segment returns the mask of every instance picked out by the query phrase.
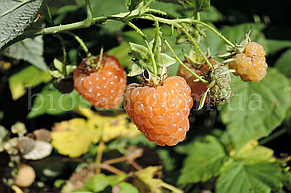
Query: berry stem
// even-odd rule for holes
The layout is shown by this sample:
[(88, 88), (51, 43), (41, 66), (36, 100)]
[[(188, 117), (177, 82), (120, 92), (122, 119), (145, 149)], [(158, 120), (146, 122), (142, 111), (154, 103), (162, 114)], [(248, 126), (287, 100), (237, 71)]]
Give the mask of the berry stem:
[(286, 128), (283, 128), (279, 130), (267, 137), (259, 141), (259, 144), (262, 145), (263, 145), (284, 134), (287, 132)]
[(91, 53), (89, 51), (87, 47), (83, 41), (80, 37), (71, 32), (64, 32), (67, 34), (73, 37), (78, 41), (80, 45), (83, 49), (85, 52), (87, 56), (87, 59), (88, 57), (92, 66), (93, 67), (97, 65), (95, 63), (94, 65), (94, 60)]
[(145, 41), (147, 49), (148, 49), (150, 56), (153, 66), (153, 71), (155, 72), (151, 72), (155, 75), (157, 75), (158, 71), (157, 73), (157, 66), (155, 60), (154, 55), (150, 46), (147, 39), (145, 34), (136, 26), (132, 23), (128, 21), (127, 24), (134, 29), (135, 29), (138, 34), (140, 34), (144, 41)]
[(162, 181), (161, 186), (167, 189), (173, 191), (171, 192), (179, 193), (183, 193), (183, 191), (171, 185), (164, 182), (163, 183)]
[(208, 82), (198, 75), (187, 66), (181, 61), (172, 48), (165, 38), (162, 36), (161, 36), (167, 46), (174, 56), (175, 58), (179, 63), (181, 65), (186, 69), (193, 75), (202, 82), (206, 84), (210, 84)]

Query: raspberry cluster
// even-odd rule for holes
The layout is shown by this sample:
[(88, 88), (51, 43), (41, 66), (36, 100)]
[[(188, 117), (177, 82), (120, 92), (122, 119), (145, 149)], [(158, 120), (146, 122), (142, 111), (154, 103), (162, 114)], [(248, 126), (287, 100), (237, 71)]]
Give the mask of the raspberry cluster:
[[(123, 95), (127, 82), (126, 78), (126, 74), (124, 70), (120, 64), (117, 58), (113, 57), (103, 53), (101, 64), (97, 69), (89, 67), (90, 63), (88, 58), (83, 61), (77, 68), (74, 72), (73, 78), (74, 80), (74, 86), (81, 96), (82, 96), (98, 108), (111, 109), (117, 108), (119, 104), (123, 101)], [(94, 57), (94, 62), (97, 64), (99, 56)]]
[(127, 88), (125, 94), (126, 99), (124, 105), (126, 111), (132, 121), (145, 136), (149, 141), (153, 141), (157, 144), (162, 146), (166, 145), (173, 146), (185, 139), (186, 133), (189, 129), (189, 122), (188, 118), (193, 101), (190, 95), (191, 91), (185, 80), (181, 77), (177, 76), (166, 78), (162, 85), (154, 87), (140, 85), (136, 83), (130, 84)]
[(229, 67), (236, 70), (233, 75), (240, 76), (243, 81), (248, 82), (248, 81), (257, 82), (264, 78), (266, 75), (268, 66), (266, 62), (265, 53), (263, 46), (260, 45), (255, 42), (250, 42), (246, 47), (243, 53), (239, 54), (236, 55), (236, 59), (233, 61), (229, 63)]

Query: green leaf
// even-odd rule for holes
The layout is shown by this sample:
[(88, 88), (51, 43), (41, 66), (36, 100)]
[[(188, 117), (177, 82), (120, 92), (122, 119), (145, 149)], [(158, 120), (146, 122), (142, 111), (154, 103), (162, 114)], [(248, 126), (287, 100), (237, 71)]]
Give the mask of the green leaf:
[(267, 39), (267, 43), (269, 51), (269, 54), (271, 54), (281, 50), (288, 47), (290, 48), (291, 46), (291, 41), (283, 40)]
[(289, 49), (283, 53), (277, 60), (274, 65), (280, 72), (284, 74), (288, 77), (290, 78), (291, 76), (291, 49)]
[(163, 182), (161, 179), (155, 178), (154, 179), (155, 174), (156, 176), (161, 169), (161, 167), (159, 166), (149, 166), (146, 168), (135, 172), (136, 177), (139, 178), (136, 180), (140, 181), (138, 183), (136, 182), (137, 187), (140, 189), (144, 190), (144, 192), (152, 192), (154, 193), (158, 191), (158, 188), (160, 188)]
[(194, 14), (198, 13), (199, 12), (205, 11), (210, 5), (210, 0), (186, 0), (186, 2), (190, 5), (194, 7)]
[(12, 40), (17, 36), (21, 34), (26, 27), (32, 22), (36, 14), (42, 3), (42, 0), (21, 0), (23, 1), (15, 0), (2, 0), (1, 2), (0, 13), (0, 48), (8, 42)]
[(51, 74), (40, 70), (34, 66), (28, 66), (19, 72), (12, 75), (9, 79), (9, 85), (12, 95), (13, 100), (16, 100), (22, 96), (26, 93), (27, 88), (30, 89), (35, 86), (43, 82), (45, 82), (45, 83), (51, 80)]
[(119, 183), (118, 185), (116, 185), (119, 190), (119, 192), (117, 193), (139, 193), (139, 191), (136, 187), (131, 184), (127, 182), (123, 182)]
[[(86, 182), (84, 187), (87, 191), (88, 190), (95, 192), (99, 192), (103, 190), (108, 186), (114, 186), (124, 180), (127, 176), (127, 174), (114, 175), (108, 176), (107, 176), (103, 174), (97, 174), (99, 175), (95, 175)], [(125, 186), (127, 185), (123, 185), (121, 186)]]
[(277, 162), (262, 162), (254, 164), (245, 164), (242, 162), (234, 161), (229, 164), (221, 174), (218, 179), (216, 183), (216, 192), (219, 193), (261, 193), (279, 192), (283, 185), (282, 178), (283, 177), (282, 173), (281, 163)]
[(131, 58), (128, 54), (131, 52), (129, 44), (127, 42), (123, 42), (118, 46), (113, 48), (108, 51), (107, 52), (108, 55), (112, 55), (116, 57), (119, 61), (122, 66), (125, 67), (130, 68), (132, 64)]
[(143, 0), (125, 0), (125, 4), (128, 10), (131, 11), (135, 10), (138, 6)]
[(274, 152), (273, 150), (263, 146), (258, 146), (258, 141), (253, 140), (241, 149), (240, 150), (240, 151), (232, 157), (237, 160), (242, 160), (244, 163), (249, 164), (254, 164), (260, 162), (267, 161), (271, 161)]
[(195, 182), (203, 181), (204, 182), (215, 176), (219, 175), (221, 167), (228, 158), (225, 152), (223, 147), (220, 143), (214, 136), (208, 135), (202, 142), (198, 141), (194, 142), (191, 147), (188, 146), (189, 151), (188, 152), (188, 157), (185, 159), (183, 167), (181, 171), (181, 174), (178, 180), (178, 184), (196, 183)]
[[(127, 10), (125, 6), (124, 5), (124, 1), (122, 0), (106, 0), (106, 3), (104, 3), (104, 0), (90, 0), (93, 14), (93, 17), (106, 16), (116, 14), (118, 14), (122, 12), (126, 12)], [(102, 26), (102, 29), (103, 33), (107, 34), (110, 33), (115, 33), (120, 32), (125, 25), (124, 23), (115, 21), (114, 21), (107, 23), (108, 24)]]
[(85, 183), (84, 187), (85, 189), (90, 190), (94, 192), (99, 192), (105, 189), (110, 184), (106, 175), (102, 174), (97, 174), (99, 175), (96, 175), (91, 178)]
[(16, 43), (10, 46), (3, 51), (3, 54), (9, 57), (19, 60), (19, 59), (24, 60), (32, 64), (42, 70), (48, 72), (48, 68), (42, 56), (43, 54), (43, 41), (42, 36), (38, 36), (34, 38), (28, 38), (22, 41)]
[[(68, 94), (62, 94), (57, 90), (54, 88), (52, 83), (47, 85), (43, 88), (43, 89), (41, 93), (31, 93), (31, 90), (28, 94), (28, 110), (30, 110), (29, 115), (28, 113), (28, 118), (32, 118), (41, 115), (45, 113), (49, 114), (56, 115), (68, 112), (76, 109), (82, 107), (86, 108), (90, 108), (91, 105), (83, 98), (79, 95), (77, 91), (75, 90)], [(33, 99), (34, 101), (33, 106), (32, 103)]]
[(288, 89), (290, 86), (288, 80), (284, 75), (279, 73), (275, 68), (269, 68), (267, 75), (264, 79), (257, 83), (241, 81), (239, 77), (232, 77), (232, 85), (236, 85), (234, 88), (236, 97), (230, 99), (229, 103), (224, 105), (221, 112), (221, 119), (227, 126), (227, 131), (231, 138), (236, 150), (238, 150), (250, 141), (259, 139), (268, 135), (282, 123), (290, 103), (290, 92)]

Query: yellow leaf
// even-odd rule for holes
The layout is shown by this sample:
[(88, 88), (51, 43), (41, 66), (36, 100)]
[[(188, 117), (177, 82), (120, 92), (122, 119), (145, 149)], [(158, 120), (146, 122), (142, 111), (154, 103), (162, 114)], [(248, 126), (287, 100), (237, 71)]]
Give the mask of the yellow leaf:
[(109, 116), (102, 116), (96, 113), (89, 109), (79, 109), (78, 112), (88, 118), (88, 124), (102, 128), (102, 140), (105, 142), (112, 140), (112, 139), (124, 137), (128, 138), (132, 138), (136, 137), (141, 134), (141, 133), (133, 123), (127, 121), (127, 116), (125, 113), (119, 115), (115, 117)]
[(52, 144), (61, 154), (70, 156), (71, 157), (77, 157), (87, 152), (91, 143), (97, 143), (100, 139), (101, 133), (101, 129), (98, 128), (93, 125), (87, 123), (85, 119), (77, 118), (68, 121), (64, 121), (55, 125), (53, 129), (54, 131), (51, 132), (52, 140)]
[(141, 134), (133, 123), (129, 122), (126, 120), (127, 116), (126, 114), (121, 114), (123, 115), (118, 115), (117, 117), (113, 117), (109, 120), (104, 123), (104, 126), (102, 136), (103, 141), (107, 142), (115, 138), (120, 138), (124, 137), (128, 138), (132, 138), (136, 137)]
[(161, 179), (155, 178), (153, 177), (157, 174), (160, 173), (161, 169), (161, 166), (150, 166), (142, 170), (135, 172), (136, 177), (137, 175), (138, 180), (135, 181), (135, 185), (145, 192), (147, 192), (158, 193), (161, 186), (163, 182)]

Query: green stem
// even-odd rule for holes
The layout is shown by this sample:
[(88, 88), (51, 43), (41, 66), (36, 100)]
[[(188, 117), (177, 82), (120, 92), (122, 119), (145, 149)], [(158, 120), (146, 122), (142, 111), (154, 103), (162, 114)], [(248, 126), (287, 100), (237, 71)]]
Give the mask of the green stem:
[(193, 75), (202, 82), (206, 84), (210, 84), (209, 83), (198, 75), (187, 66), (181, 61), (172, 48), (165, 38), (162, 36), (163, 39), (165, 43), (174, 56), (175, 58), (179, 63), (181, 65), (186, 69)]
[(93, 17), (92, 9), (91, 7), (90, 0), (85, 0), (87, 14), (87, 18), (83, 21), (85, 27), (89, 27), (92, 23)]
[(179, 193), (183, 193), (183, 191), (171, 185), (164, 182), (162, 182), (161, 185), (162, 187), (167, 188), (167, 189), (173, 191), (171, 192)]
[(154, 75), (157, 75), (157, 67), (155, 61), (154, 55), (151, 48), (145, 35), (139, 28), (132, 23), (131, 22), (127, 22), (127, 24), (131, 27), (136, 30), (137, 33), (141, 35), (146, 44), (146, 46), (149, 52), (150, 56), (153, 66)]
[[(160, 51), (160, 44), (161, 46), (160, 37), (160, 29), (159, 24), (157, 20), (154, 19), (156, 18), (152, 15), (148, 15), (153, 18), (155, 23), (155, 31), (156, 29), (155, 35), (155, 39), (153, 45), (153, 55), (154, 53), (155, 61), (157, 61), (155, 60), (159, 57)], [(157, 71), (157, 67), (156, 63), (153, 63), (154, 67), (153, 65), (154, 71), (158, 72)], [(157, 75), (156, 73), (155, 75)]]
[(287, 132), (286, 128), (283, 128), (275, 132), (269, 136), (259, 141), (259, 144), (262, 145), (263, 145), (282, 135), (286, 133)]
[(145, 5), (144, 7), (147, 8), (150, 4), (151, 2), (152, 4), (153, 0), (149, 0)]
[(209, 68), (212, 68), (212, 65), (203, 52), (196, 42), (193, 38), (188, 32), (185, 28), (179, 25), (176, 25), (177, 29), (178, 28), (185, 33), (185, 34), (188, 38), (192, 45), (196, 48), (207, 64), (208, 64)]
[(87, 58), (89, 58), (91, 64), (93, 67), (97, 64), (94, 64), (94, 60), (91, 53), (89, 51), (87, 47), (83, 41), (80, 37), (71, 32), (67, 32), (65, 33), (73, 37), (78, 41), (80, 45), (83, 49), (85, 52), (87, 56)]
[[(180, 19), (171, 19), (173, 20), (157, 17), (155, 17), (157, 21), (161, 22), (162, 23), (173, 25), (176, 25), (182, 23), (194, 23), (202, 25), (214, 32), (215, 34), (229, 45), (234, 48), (236, 46), (230, 42), (230, 41), (214, 28), (207, 24), (201, 21), (190, 18)], [(152, 20), (152, 18), (146, 16), (142, 17), (145, 19)], [(154, 11), (153, 9), (149, 9), (149, 10)]]

